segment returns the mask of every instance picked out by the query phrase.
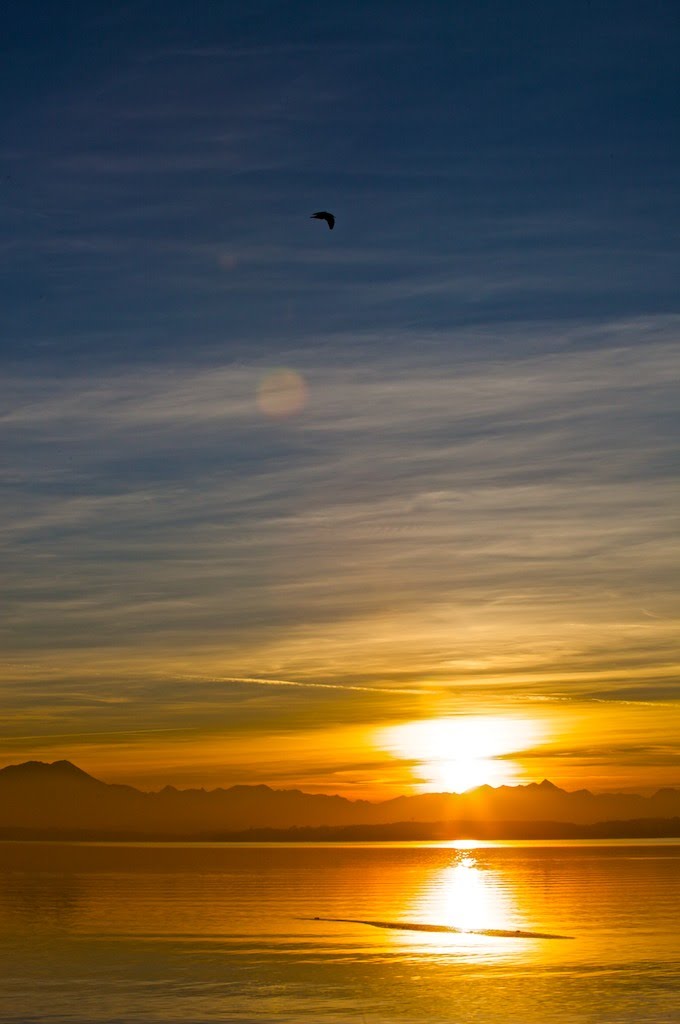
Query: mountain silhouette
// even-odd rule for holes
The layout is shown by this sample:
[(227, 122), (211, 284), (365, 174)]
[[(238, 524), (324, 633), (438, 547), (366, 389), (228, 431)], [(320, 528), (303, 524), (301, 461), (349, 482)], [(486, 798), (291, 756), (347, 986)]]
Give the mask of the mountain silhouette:
[(402, 822), (404, 832), (422, 832), (422, 825), (462, 823), (469, 829), (479, 822), (480, 834), (489, 834), (489, 823), (535, 824), (542, 823), (588, 826), (601, 822), (636, 822), (639, 835), (640, 822), (680, 818), (680, 790), (663, 789), (649, 797), (632, 794), (594, 794), (585, 789), (568, 793), (546, 780), (524, 786), (480, 787), (462, 794), (428, 793), (376, 802), (291, 790), (277, 790), (265, 785), (238, 785), (228, 788), (179, 790), (170, 785), (157, 792), (143, 792), (131, 786), (101, 782), (65, 759), (51, 763), (32, 761), (0, 769), (0, 828), (5, 835), (12, 830), (97, 833), (171, 837), (220, 836), (254, 829), (267, 830), (391, 826)]

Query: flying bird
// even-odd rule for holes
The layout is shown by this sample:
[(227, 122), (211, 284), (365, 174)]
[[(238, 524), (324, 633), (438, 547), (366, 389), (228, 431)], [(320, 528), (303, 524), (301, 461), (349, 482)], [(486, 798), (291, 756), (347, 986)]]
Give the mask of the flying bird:
[(310, 219), (314, 219), (325, 220), (327, 223), (330, 230), (334, 229), (335, 219), (334, 215), (326, 211), (320, 211), (313, 214)]

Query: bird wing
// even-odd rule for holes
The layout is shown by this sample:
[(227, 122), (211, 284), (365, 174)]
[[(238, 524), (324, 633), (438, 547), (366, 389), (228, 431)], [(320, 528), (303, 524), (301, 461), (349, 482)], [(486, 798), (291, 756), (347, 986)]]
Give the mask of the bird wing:
[(326, 221), (330, 230), (332, 230), (335, 224), (335, 216), (327, 211), (319, 211), (311, 215), (311, 219), (321, 219)]

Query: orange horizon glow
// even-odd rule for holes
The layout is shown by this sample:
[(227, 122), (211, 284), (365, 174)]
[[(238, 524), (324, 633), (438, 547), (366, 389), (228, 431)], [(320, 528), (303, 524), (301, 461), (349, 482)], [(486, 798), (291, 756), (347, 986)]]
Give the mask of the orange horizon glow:
[(377, 801), (420, 792), (460, 792), (481, 785), (522, 785), (547, 779), (566, 790), (651, 792), (680, 784), (676, 755), (679, 702), (606, 698), (606, 684), (599, 684), (601, 698), (568, 694), (570, 679), (538, 684), (532, 678), (522, 693), (516, 691), (512, 678), (455, 685), (430, 673), (336, 678), (308, 671), (253, 677), (242, 663), (229, 677), (218, 671), (217, 659), (186, 652), (182, 662), (159, 662), (151, 652), (133, 666), (120, 653), (115, 661), (102, 658), (97, 679), (84, 666), (88, 651), (67, 668), (63, 653), (38, 680), (36, 662), (12, 666), (17, 705), (6, 702), (2, 764), (67, 759), (99, 779), (156, 791), (169, 784), (179, 788), (212, 788), (256, 784)]

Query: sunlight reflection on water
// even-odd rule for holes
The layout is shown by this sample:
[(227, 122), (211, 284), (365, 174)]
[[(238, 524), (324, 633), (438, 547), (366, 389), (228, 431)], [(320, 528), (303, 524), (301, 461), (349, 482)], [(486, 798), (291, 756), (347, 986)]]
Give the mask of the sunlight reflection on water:
[[(442, 845), (252, 846), (94, 846), (70, 844), (0, 844), (0, 958), (5, 976), (0, 994), (0, 1020), (12, 1024), (33, 1020), (87, 1024), (117, 1021), (269, 1021), (366, 1022), (497, 1021), (545, 1024), (549, 1021), (672, 1021), (675, 1004), (671, 994), (680, 964), (676, 930), (680, 891), (680, 845), (483, 845), (468, 842)], [(477, 929), (536, 930), (576, 936), (572, 941), (407, 930), (409, 924)], [(639, 1016), (643, 1005), (653, 1016)]]
[[(448, 926), (465, 932), (498, 929), (510, 931), (526, 927), (526, 919), (519, 913), (517, 896), (497, 872), (481, 868), (473, 853), (461, 849), (451, 855), (450, 863), (430, 876), (421, 890), (412, 894), (412, 898), (406, 902), (400, 915), (403, 920)], [(507, 938), (489, 935), (422, 932), (416, 935), (410, 932), (402, 944), (419, 946), (422, 951), (443, 954), (456, 950), (461, 953), (495, 957), (514, 955)]]

